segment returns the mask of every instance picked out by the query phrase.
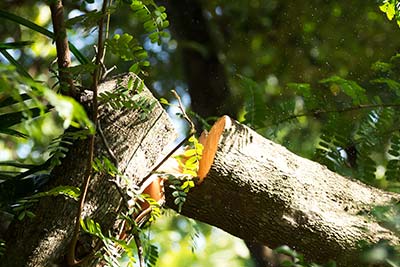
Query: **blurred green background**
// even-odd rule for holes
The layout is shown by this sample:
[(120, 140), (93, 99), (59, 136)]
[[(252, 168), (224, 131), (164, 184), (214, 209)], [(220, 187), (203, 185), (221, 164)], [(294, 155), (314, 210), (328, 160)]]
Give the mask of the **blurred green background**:
[[(318, 97), (338, 109), (347, 107), (354, 101), (342, 93), (337, 83), (320, 83), (322, 79), (336, 75), (356, 82), (366, 90), (366, 97), (373, 98), (378, 95), (382, 102), (391, 102), (396, 96), (371, 81), (382, 71), (375, 63), (379, 61), (388, 62), (400, 49), (400, 31), (395, 22), (390, 22), (380, 10), (376, 1), (334, 1), (312, 0), (297, 1), (251, 0), (223, 1), (173, 0), (159, 2), (167, 7), (171, 37), (163, 39), (161, 45), (152, 44), (144, 34), (142, 26), (129, 9), (118, 6), (110, 21), (110, 36), (126, 32), (139, 37), (148, 53), (151, 65), (142, 75), (146, 84), (156, 95), (174, 101), (169, 89), (177, 89), (187, 107), (211, 124), (217, 116), (228, 114), (249, 124), (263, 135), (285, 146), (295, 153), (324, 163), (333, 169), (347, 175), (358, 175), (351, 164), (350, 150), (354, 144), (356, 127), (364, 114), (356, 110), (343, 114), (335, 120), (336, 129), (329, 128), (332, 134), (342, 132), (346, 136), (345, 161), (340, 168), (321, 159), (316, 151), (321, 135), (333, 118), (321, 116), (303, 116), (287, 120), (293, 113), (307, 111), (305, 101), (295, 83), (307, 83)], [(242, 241), (207, 225), (197, 223), (198, 232), (193, 231), (193, 222), (174, 214), (160, 218), (151, 228), (149, 236), (159, 247), (159, 266), (252, 266), (248, 250)], [(55, 85), (54, 69), (56, 53), (54, 45), (50, 39), (12, 22), (0, 19), (0, 39), (2, 43), (33, 39), (33, 45), (10, 51), (13, 57), (26, 68), (33, 78)], [(62, 128), (54, 119), (44, 126), (49, 133), (45, 139), (34, 143), (24, 143), (3, 138), (0, 142), (0, 160), (23, 160), (36, 163), (44, 160), (41, 153)], [(51, 14), (45, 1), (2, 0), (0, 9), (17, 14), (51, 30)], [(82, 53), (90, 58), (94, 57), (95, 27), (84, 28), (86, 21), (71, 22), (68, 32), (70, 40)], [(99, 9), (100, 1), (96, 1), (92, 4), (82, 1), (65, 1), (66, 15), (69, 19)], [(110, 53), (105, 57), (106, 68), (116, 67), (109, 76), (127, 72), (132, 63), (121, 61)], [(264, 110), (252, 122), (247, 119), (249, 105)], [(384, 168), (387, 161), (382, 152), (376, 152), (375, 160)], [(377, 176), (368, 183), (385, 187), (389, 185)], [(180, 119), (176, 119), (178, 127), (183, 135), (186, 130)], [(88, 77), (80, 76), (82, 86), (88, 83)], [(7, 65), (9, 61), (0, 55), (1, 63)], [(44, 138), (39, 130), (37, 139)], [(169, 110), (172, 117), (177, 110)], [(199, 121), (199, 127), (206, 126)], [(73, 65), (78, 63), (73, 57)]]

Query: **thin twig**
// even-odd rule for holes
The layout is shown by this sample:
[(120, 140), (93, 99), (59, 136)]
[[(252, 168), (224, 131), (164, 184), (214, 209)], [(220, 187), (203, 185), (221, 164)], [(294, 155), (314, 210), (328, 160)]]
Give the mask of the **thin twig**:
[(171, 90), (178, 102), (178, 106), (181, 111), (184, 118), (189, 124), (191, 129), (190, 130), (189, 135), (186, 137), (176, 146), (155, 166), (154, 166), (148, 174), (139, 182), (138, 186), (141, 187), (145, 182), (161, 165), (165, 163), (165, 161), (173, 155), (184, 143), (188, 141), (191, 136), (196, 133), (196, 129), (194, 124), (192, 120), (190, 118), (185, 111), (185, 110), (180, 97), (175, 90)]
[[(79, 265), (81, 261), (86, 259), (86, 257), (81, 260), (76, 260), (75, 255), (75, 251), (77, 242), (79, 237), (80, 227), (80, 222), (84, 205), (90, 182), (91, 178), (93, 174), (92, 169), (92, 164), (94, 157), (95, 134), (90, 136), (89, 145), (89, 155), (86, 170), (79, 201), (79, 206), (77, 212), (73, 236), (71, 241), (68, 255), (67, 259), (70, 266), (74, 266)], [(93, 83), (91, 88), (93, 92), (93, 100), (92, 119), (93, 123), (97, 126), (98, 114), (98, 87), (102, 69), (101, 66), (104, 53), (104, 16), (106, 12), (107, 8), (108, 0), (103, 0), (102, 11), (103, 16), (99, 19), (98, 24), (98, 41), (97, 45), (98, 49), (95, 62), (96, 68), (92, 75), (92, 79)]]
[(111, 157), (116, 168), (118, 169), (119, 168), (118, 164), (119, 165), (117, 158), (111, 148), (105, 136), (101, 126), (100, 120), (98, 120), (97, 123), (97, 129), (98, 133), (99, 133), (104, 145), (105, 145), (107, 152), (110, 156)]
[[(105, 40), (108, 39), (109, 33), (110, 18), (111, 16), (110, 12), (107, 13), (107, 18), (105, 30)], [(104, 62), (104, 58), (106, 53), (105, 54), (106, 50), (106, 47), (104, 47), (103, 50), (103, 54), (101, 60), (101, 62)], [(113, 2), (113, 0), (110, 0), (109, 6), (111, 6)], [(105, 13), (105, 10), (104, 11)]]
[(62, 89), (66, 87), (68, 88), (67, 94), (73, 97), (77, 97), (77, 92), (70, 74), (67, 70), (71, 63), (71, 59), (68, 41), (64, 19), (64, 10), (62, 0), (57, 0), (55, 1), (51, 1), (50, 6), (53, 28), (56, 47), (60, 86)]
[(137, 248), (139, 261), (139, 266), (141, 267), (145, 267), (144, 257), (143, 256), (143, 251), (144, 253), (140, 238), (138, 235), (138, 234), (135, 233), (134, 236), (135, 243)]
[(153, 175), (156, 170), (160, 168), (162, 164), (163, 164), (186, 142), (187, 142), (190, 137), (190, 135), (186, 137), (183, 140), (169, 152), (158, 164), (154, 166), (151, 170), (138, 184), (139, 188), (144, 184), (151, 175)]
[(192, 135), (196, 133), (196, 129), (194, 124), (193, 122), (187, 114), (185, 110), (180, 97), (175, 90), (171, 90), (171, 91), (174, 95), (176, 98), (178, 102), (178, 106), (182, 113), (183, 118), (187, 121), (190, 126), (190, 131), (189, 135)]
[[(108, 153), (112, 159), (113, 162), (119, 173), (119, 163), (117, 158), (111, 148), (105, 136), (101, 126), (100, 120), (98, 120), (97, 125), (97, 130), (105, 146)], [(110, 180), (110, 182), (114, 184), (123, 201), (124, 204), (127, 205), (127, 200), (120, 187), (119, 182), (120, 182), (118, 178), (119, 174), (116, 174), (116, 179), (114, 179), (118, 181)], [(119, 206), (117, 210), (121, 210)]]

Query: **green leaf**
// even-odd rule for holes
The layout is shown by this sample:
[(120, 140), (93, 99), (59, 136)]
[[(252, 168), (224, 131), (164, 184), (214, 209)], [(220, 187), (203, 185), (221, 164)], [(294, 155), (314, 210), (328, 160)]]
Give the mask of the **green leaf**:
[(54, 196), (63, 195), (67, 197), (71, 198), (77, 201), (80, 195), (80, 189), (79, 187), (69, 186), (57, 186), (45, 192), (41, 192), (36, 194), (31, 197), (32, 199), (37, 198), (48, 196)]
[(395, 4), (387, 0), (386, 0), (383, 5), (379, 6), (380, 10), (385, 13), (388, 19), (391, 20), (392, 20), (396, 12), (395, 11)]
[(181, 198), (175, 198), (174, 200), (174, 204), (177, 205), (181, 204)]
[(139, 65), (140, 64), (136, 63), (134, 64), (129, 68), (129, 72), (131, 72), (137, 74), (139, 73)]
[(195, 145), (196, 153), (200, 156), (202, 155), (204, 148), (203, 144), (199, 143), (196, 143)]
[[(24, 76), (33, 80), (33, 79), (30, 75), (21, 64), (20, 64), (5, 50), (0, 50), (0, 52), (10, 63), (14, 65), (19, 73)], [(1, 9), (0, 11), (1, 13)]]
[(183, 155), (186, 157), (190, 157), (195, 155), (197, 154), (197, 150), (195, 149), (188, 149), (190, 150), (186, 150)]
[(182, 185), (181, 188), (184, 189), (188, 187), (189, 187), (189, 181), (185, 181)]
[(311, 90), (311, 88), (310, 84), (304, 83), (289, 83), (287, 84), (288, 88), (289, 88), (293, 90), (298, 94), (303, 95), (303, 96), (308, 98), (312, 96), (313, 94)]
[(190, 169), (198, 167), (197, 166), (197, 159), (196, 157), (192, 157), (188, 159), (188, 161), (187, 159), (185, 163), (185, 167)]
[(26, 213), (27, 212), (23, 211), (17, 216), (19, 217), (17, 217), (19, 221), (22, 221), (25, 217)]
[[(14, 14), (5, 11), (0, 9), (0, 18), (4, 18), (15, 22), (19, 24), (27, 27), (50, 38), (54, 39), (54, 34), (50, 31), (45, 28), (38, 25), (28, 20)], [(81, 64), (86, 64), (90, 62), (72, 43), (69, 43), (70, 49), (71, 51)]]
[(285, 245), (283, 246), (281, 246), (273, 250), (277, 253), (284, 254), (295, 258), (296, 257), (298, 256), (297, 252), (296, 252), (289, 247)]
[(36, 216), (33, 212), (29, 211), (27, 211), (25, 212), (27, 217), (32, 218), (36, 217)]
[(170, 105), (170, 104), (167, 99), (163, 98), (160, 98), (159, 102), (162, 104), (166, 105)]
[(193, 134), (189, 139), (188, 141), (192, 143), (196, 143), (194, 144), (198, 143), (198, 140)]
[(367, 102), (368, 100), (366, 96), (366, 90), (353, 81), (344, 79), (338, 76), (333, 76), (331, 77), (320, 81), (320, 83), (327, 84), (331, 85), (331, 91), (333, 87), (333, 86), (337, 85), (343, 92), (351, 98), (354, 104), (358, 105)]
[(181, 187), (183, 189), (189, 189), (194, 187), (195, 186), (193, 181), (192, 180), (188, 180), (184, 182)]
[(28, 45), (30, 45), (34, 43), (33, 41), (20, 41), (18, 42), (12, 42), (4, 43), (0, 43), (0, 50), (11, 49), (18, 49)]
[(84, 220), (82, 219), (80, 219), (80, 223), (81, 227), (83, 230), (83, 231), (88, 232), (89, 232), (89, 231), (86, 225)]

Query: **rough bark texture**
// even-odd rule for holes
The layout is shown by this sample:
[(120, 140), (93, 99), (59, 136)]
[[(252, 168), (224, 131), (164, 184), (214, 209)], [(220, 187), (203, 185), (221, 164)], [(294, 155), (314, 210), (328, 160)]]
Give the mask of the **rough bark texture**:
[[(331, 172), (326, 167), (295, 155), (284, 148), (262, 137), (250, 129), (224, 116), (216, 125), (217, 135), (213, 129), (206, 141), (218, 138), (215, 157), (202, 157), (210, 160), (211, 168), (202, 184), (192, 190), (183, 208), (183, 214), (211, 224), (244, 239), (266, 244), (273, 247), (287, 243), (311, 260), (324, 262), (330, 259), (336, 260), (339, 266), (362, 266), (358, 258), (358, 242), (363, 240), (372, 243), (385, 238), (397, 245), (400, 240), (391, 232), (366, 215), (373, 206), (388, 204), (399, 200), (400, 196), (373, 188)], [(68, 244), (70, 242), (77, 206), (77, 202), (61, 197), (43, 198), (34, 211), (38, 217), (14, 223), (7, 234), (7, 252), (0, 262), (0, 266), (63, 266)], [(149, 170), (164, 148), (176, 137), (167, 116), (158, 103), (151, 113), (141, 119), (140, 112), (132, 110), (111, 111), (104, 104), (100, 110), (100, 120), (107, 140), (118, 159), (120, 170), (135, 183), (139, 183)], [(104, 230), (112, 229), (117, 219), (116, 209), (121, 199), (109, 177), (97, 174), (92, 181), (83, 216), (99, 221)], [(80, 185), (86, 164), (87, 144), (81, 140), (71, 148), (62, 165), (54, 169), (52, 185)], [(101, 91), (114, 88), (118, 84), (115, 80), (103, 84)], [(107, 155), (99, 138), (96, 148), (97, 155)], [(81, 236), (79, 251), (87, 252), (85, 236)], [(152, 99), (151, 95), (145, 88), (142, 94)], [(174, 204), (169, 200), (168, 205), (174, 208)], [(205, 155), (210, 150), (206, 145)], [(125, 85), (129, 77), (124, 77)]]
[[(389, 204), (399, 200), (399, 195), (382, 191), (336, 174), (319, 164), (295, 155), (283, 147), (264, 138), (249, 128), (234, 121), (226, 116), (216, 124), (223, 128), (211, 168), (203, 182), (191, 192), (183, 208), (182, 214), (213, 225), (241, 238), (262, 243), (272, 247), (287, 244), (304, 254), (310, 260), (325, 262), (331, 259), (337, 260), (338, 266), (360, 266), (358, 242), (364, 240), (372, 244), (381, 239), (387, 239), (398, 245), (399, 240), (394, 233), (378, 224), (373, 218), (365, 215), (375, 205)], [(170, 207), (175, 208), (170, 198), (167, 202)], [(212, 129), (209, 136), (214, 134)]]
[[(120, 170), (136, 185), (149, 172), (155, 161), (168, 152), (164, 149), (175, 139), (176, 134), (166, 113), (148, 90), (144, 88), (140, 95), (156, 104), (149, 114), (145, 114), (141, 111), (132, 109), (113, 110), (106, 105), (101, 105), (99, 111), (101, 126), (107, 141), (118, 159)], [(37, 216), (33, 219), (27, 219), (21, 222), (14, 222), (7, 233), (7, 252), (0, 262), (0, 266), (65, 266), (64, 256), (71, 238), (78, 204), (76, 201), (59, 196), (54, 198), (43, 198), (33, 211)], [(117, 219), (116, 211), (121, 199), (115, 185), (110, 181), (111, 177), (104, 175), (96, 175), (92, 179), (84, 210), (83, 217), (89, 217), (100, 223), (105, 232), (113, 228)], [(78, 141), (71, 147), (67, 156), (61, 165), (55, 168), (52, 174), (53, 178), (49, 188), (59, 185), (68, 185), (81, 186), (87, 162), (87, 150), (88, 146), (86, 141)], [(99, 93), (113, 90), (116, 86), (126, 85), (130, 77), (137, 78), (134, 76), (126, 76), (100, 84)], [(104, 147), (103, 142), (99, 136), (96, 136), (96, 157), (103, 155), (110, 158)], [(87, 240), (81, 235), (78, 252), (87, 253)]]

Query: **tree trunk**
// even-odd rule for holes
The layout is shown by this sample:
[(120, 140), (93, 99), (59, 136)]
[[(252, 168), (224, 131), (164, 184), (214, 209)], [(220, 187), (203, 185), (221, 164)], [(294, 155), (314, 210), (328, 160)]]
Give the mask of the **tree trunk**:
[(216, 46), (213, 42), (208, 23), (204, 15), (201, 4), (198, 0), (170, 0), (164, 2), (168, 9), (171, 20), (171, 26), (179, 43), (178, 49), (180, 50), (184, 71), (185, 79), (188, 85), (189, 93), (191, 97), (191, 106), (194, 112), (205, 118), (212, 116), (219, 116), (226, 114), (234, 116), (237, 111), (237, 105), (229, 105), (228, 103), (233, 101), (226, 76), (224, 66), (220, 63)]
[[(399, 244), (399, 238), (389, 229), (383, 227), (371, 216), (366, 215), (375, 205), (389, 205), (400, 200), (400, 195), (379, 190), (339, 175), (319, 164), (295, 155), (283, 147), (264, 138), (249, 128), (224, 115), (213, 127), (207, 138), (198, 174), (202, 183), (193, 189), (183, 207), (182, 214), (216, 226), (243, 239), (262, 243), (272, 247), (286, 244), (305, 254), (307, 259), (322, 262), (332, 259), (337, 261), (338, 266), (362, 266), (359, 256), (359, 242), (375, 243), (383, 238), (389, 240), (394, 244)], [(175, 209), (173, 200), (169, 198), (166, 204)]]
[[(146, 88), (136, 96), (146, 98), (149, 103), (155, 104), (153, 108), (148, 112), (136, 109), (125, 109), (113, 110), (106, 104), (101, 105), (99, 111), (99, 119), (107, 142), (118, 160), (119, 169), (134, 184), (138, 184), (149, 172), (157, 159), (168, 153), (167, 146), (175, 139), (176, 134), (168, 116), (161, 106)], [(31, 266), (65, 266), (65, 258), (72, 235), (78, 206), (76, 201), (59, 196), (42, 198), (33, 211), (37, 216), (32, 219), (26, 219), (21, 222), (14, 221), (8, 231), (6, 239), (7, 250), (0, 262), (0, 266), (12, 267)], [(104, 234), (116, 227), (117, 211), (121, 201), (121, 196), (115, 186), (116, 180), (107, 175), (97, 174), (91, 180), (90, 186), (83, 213), (83, 218), (90, 218), (101, 224)], [(77, 142), (70, 148), (67, 156), (60, 165), (53, 170), (51, 182), (49, 188), (59, 185), (66, 185), (81, 186), (87, 163), (87, 153), (88, 147), (87, 140)], [(128, 75), (100, 84), (99, 93), (110, 91), (122, 86), (126, 87), (129, 79), (137, 80), (136, 76)], [(96, 135), (96, 157), (105, 156), (110, 158), (100, 135)], [(85, 242), (84, 235), (80, 236), (78, 251), (78, 256), (90, 252), (90, 241)], [(125, 192), (126, 183), (120, 182), (121, 191)], [(89, 248), (88, 252), (85, 246)]]
[[(394, 244), (399, 244), (399, 238), (390, 230), (380, 225), (368, 213), (373, 206), (393, 203), (400, 199), (398, 194), (385, 192), (335, 174), (323, 166), (295, 155), (284, 148), (262, 137), (250, 129), (224, 116), (215, 125), (205, 141), (205, 148), (198, 175), (202, 183), (192, 190), (183, 208), (183, 214), (208, 223), (244, 239), (259, 242), (274, 247), (287, 244), (304, 253), (308, 259), (323, 262), (333, 258), (341, 266), (363, 266), (358, 257), (360, 240), (375, 243), (381, 239), (388, 239)], [(105, 138), (118, 159), (120, 170), (135, 184), (139, 184), (143, 179), (170, 142), (176, 137), (165, 111), (157, 103), (150, 113), (131, 109), (113, 110), (102, 104), (100, 111), (100, 119)], [(35, 208), (36, 218), (13, 223), (6, 236), (7, 252), (0, 262), (0, 266), (65, 266), (64, 258), (72, 235), (77, 205), (74, 201), (59, 196), (43, 198)], [(104, 231), (115, 229), (117, 218), (117, 209), (122, 198), (108, 176), (99, 174), (93, 177), (82, 217), (89, 217), (100, 223)], [(51, 185), (71, 185), (80, 186), (86, 166), (87, 148), (86, 141), (79, 141), (72, 146), (62, 164), (54, 169)], [(103, 84), (100, 93), (128, 83), (129, 76), (124, 76), (121, 83), (114, 80)], [(101, 138), (96, 139), (96, 156), (107, 155)], [(86, 254), (85, 245), (90, 246), (81, 234), (80, 249)], [(140, 95), (154, 101), (145, 87)], [(168, 199), (168, 206), (175, 208), (174, 204)], [(121, 183), (122, 192), (127, 184)]]

